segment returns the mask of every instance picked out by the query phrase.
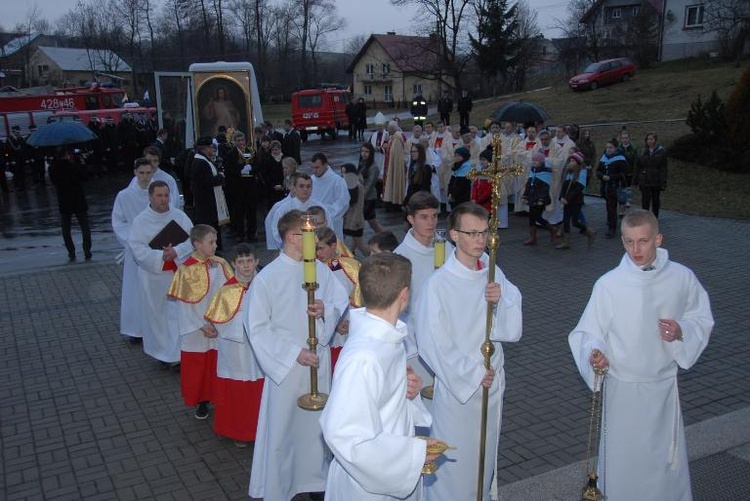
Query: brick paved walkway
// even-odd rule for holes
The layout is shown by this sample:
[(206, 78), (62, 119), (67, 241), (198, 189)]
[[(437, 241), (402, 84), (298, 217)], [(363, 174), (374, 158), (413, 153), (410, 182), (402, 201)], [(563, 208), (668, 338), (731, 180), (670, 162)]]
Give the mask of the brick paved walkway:
[[(2, 500), (245, 499), (252, 449), (240, 450), (212, 433), (209, 422), (197, 422), (181, 403), (178, 375), (162, 370), (137, 347), (123, 342), (118, 335), (120, 269), (105, 264), (87, 263), (4, 277), (0, 283), (0, 476)], [(622, 250), (618, 240), (598, 239), (593, 250), (587, 251), (584, 238), (573, 234), (573, 251), (556, 251), (544, 242), (534, 249), (521, 246), (527, 230), (525, 220), (513, 216), (510, 229), (501, 233), (500, 263), (508, 276), (524, 293), (525, 330), (521, 343), (506, 346), (507, 389), (499, 463), (501, 486), (581, 460), (583, 456), (588, 394), (577, 374), (567, 346), (566, 334), (576, 323), (596, 278), (619, 262)], [(711, 296), (716, 325), (710, 345), (695, 368), (681, 375), (681, 395), (687, 425), (750, 406), (750, 351), (747, 288), (750, 278), (750, 223), (666, 214), (662, 216), (665, 244), (674, 259), (693, 268)], [(603, 206), (594, 199), (587, 208), (587, 216), (601, 232)], [(384, 219), (403, 234), (395, 215)]]

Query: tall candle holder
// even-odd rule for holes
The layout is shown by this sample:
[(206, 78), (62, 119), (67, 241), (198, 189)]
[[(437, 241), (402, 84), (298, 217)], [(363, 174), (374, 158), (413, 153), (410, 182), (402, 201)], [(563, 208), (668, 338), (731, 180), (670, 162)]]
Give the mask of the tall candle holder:
[[(303, 219), (302, 231), (303, 268), (304, 282), (302, 286), (307, 294), (307, 303), (308, 307), (315, 304), (315, 291), (318, 287), (316, 272), (315, 227), (310, 214), (304, 214)], [(297, 405), (302, 409), (314, 411), (323, 410), (327, 401), (328, 395), (318, 391), (318, 367), (310, 366), (310, 393), (300, 396), (297, 401)], [(316, 355), (316, 348), (318, 344), (316, 333), (316, 321), (314, 317), (308, 315), (308, 336), (307, 343), (311, 353)]]

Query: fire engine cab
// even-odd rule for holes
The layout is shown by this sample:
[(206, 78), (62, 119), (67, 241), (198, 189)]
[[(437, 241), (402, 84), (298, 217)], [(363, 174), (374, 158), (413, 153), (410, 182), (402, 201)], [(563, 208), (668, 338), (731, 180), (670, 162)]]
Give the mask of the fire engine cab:
[(55, 113), (121, 108), (125, 93), (123, 89), (103, 86), (97, 83), (86, 86), (62, 88), (55, 88), (50, 86), (25, 89), (18, 89), (11, 87), (3, 87), (0, 91), (0, 140), (4, 140), (10, 132), (12, 126), (20, 126), (22, 135), (28, 135), (30, 126), (43, 127)]
[(322, 139), (328, 133), (334, 140), (338, 134), (338, 130), (346, 130), (349, 126), (349, 121), (345, 111), (347, 105), (350, 99), (351, 93), (348, 88), (332, 87), (300, 90), (292, 94), (292, 114), (294, 126), (300, 133), (302, 140), (306, 141), (309, 134), (320, 134)]

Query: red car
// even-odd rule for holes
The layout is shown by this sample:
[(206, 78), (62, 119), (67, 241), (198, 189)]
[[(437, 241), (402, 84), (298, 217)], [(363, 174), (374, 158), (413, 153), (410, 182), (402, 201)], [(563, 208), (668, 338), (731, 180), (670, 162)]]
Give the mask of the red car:
[(572, 77), (569, 81), (569, 87), (575, 91), (585, 89), (589, 89), (593, 90), (601, 86), (621, 81), (626, 81), (634, 76), (636, 68), (634, 64), (627, 58), (616, 58), (592, 63), (586, 67), (582, 73)]

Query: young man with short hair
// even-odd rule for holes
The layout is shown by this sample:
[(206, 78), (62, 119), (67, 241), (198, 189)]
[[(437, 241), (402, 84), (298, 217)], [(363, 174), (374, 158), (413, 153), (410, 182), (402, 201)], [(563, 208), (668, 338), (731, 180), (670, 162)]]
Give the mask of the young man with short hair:
[(128, 339), (132, 343), (142, 342), (142, 333), (139, 318), (141, 313), (139, 285), (137, 276), (138, 266), (134, 260), (128, 242), (132, 229), (133, 221), (149, 204), (148, 188), (152, 178), (152, 169), (151, 164), (145, 157), (135, 160), (134, 171), (134, 182), (117, 194), (114, 204), (111, 217), (113, 231), (118, 241), (123, 247), (122, 259), (123, 263), (120, 315), (120, 334)]
[(692, 271), (686, 267), (670, 260), (668, 252), (660, 247), (663, 239), (655, 216), (648, 211), (634, 210), (625, 215), (620, 226), (625, 253), (618, 266), (601, 277), (595, 284), (589, 301), (577, 325), (569, 336), (569, 344), (576, 364), (586, 384), (594, 391), (595, 370), (608, 369), (603, 397), (602, 432), (605, 439), (599, 450), (600, 488), (610, 501), (626, 501), (640, 499), (656, 499), (688, 501), (692, 498), (686, 441), (678, 392), (677, 375), (679, 368), (691, 369), (707, 345), (714, 323), (708, 295)]
[(356, 501), (422, 500), (421, 472), (424, 465), (435, 460), (437, 456), (427, 452), (427, 446), (438, 442), (433, 439), (426, 441), (415, 437), (415, 425), (429, 426), (429, 415), (421, 404), (419, 393), (421, 380), (408, 371), (403, 341), (406, 335), (406, 325), (398, 319), (409, 303), (410, 263), (406, 258), (387, 252), (367, 258), (361, 267), (360, 276), (367, 308), (351, 311), (350, 338), (343, 351), (339, 366), (335, 374), (330, 397), (320, 419), (324, 437), (334, 456), (327, 475), (326, 496), (327, 501)]
[(193, 249), (189, 238), (180, 243), (172, 242), (162, 249), (152, 249), (149, 244), (171, 221), (176, 222), (188, 235), (194, 225), (184, 212), (170, 207), (170, 193), (168, 185), (163, 181), (152, 181), (148, 188), (149, 198), (149, 205), (134, 219), (128, 243), (138, 268), (139, 293), (141, 300), (141, 313), (140, 317), (144, 352), (166, 365), (178, 365), (180, 360), (180, 339), (176, 325), (176, 309), (168, 306), (167, 293), (178, 265), (188, 256)]
[[(409, 331), (406, 341), (407, 354), (415, 370), (423, 379), (427, 380), (432, 377), (428, 368), (416, 360), (418, 351), (416, 343), (414, 320), (415, 308), (419, 297), (427, 280), (435, 271), (434, 255), (434, 238), (438, 220), (439, 202), (434, 196), (426, 192), (417, 192), (411, 198), (407, 206), (407, 220), (410, 226), (402, 242), (393, 252), (408, 258), (412, 265), (412, 274), (410, 286), (411, 296), (409, 307), (406, 312)], [(446, 256), (450, 255), (454, 248), (450, 242), (446, 242)]]
[(270, 250), (280, 249), (282, 243), (282, 239), (278, 232), (278, 223), (283, 215), (293, 210), (305, 211), (313, 206), (323, 206), (328, 215), (327, 220), (331, 220), (330, 209), (318, 200), (312, 197), (313, 183), (312, 178), (309, 174), (302, 172), (295, 172), (292, 176), (292, 189), (289, 196), (278, 202), (272, 207), (267, 216), (265, 222), (267, 248)]
[[(480, 498), (487, 499), (495, 476), (505, 378), (502, 342), (514, 342), (520, 339), (522, 331), (522, 295), (484, 252), (489, 232), (487, 210), (475, 203), (468, 202), (455, 207), (449, 218), (450, 237), (456, 244), (456, 250), (448, 256), (445, 264), (428, 279), (417, 303), (415, 328), (420, 355), (435, 373), (434, 395), (431, 411), (433, 416), (432, 433), (457, 449), (446, 454), (448, 461), (440, 465), (433, 482), (426, 486), (427, 501), (451, 501), (477, 499), (477, 461), (480, 443), (480, 427), (471, 423), (480, 423), (483, 388), (488, 388), (489, 397), (483, 491)], [(480, 350), (485, 338), (488, 302), (494, 306), (494, 323), (490, 336), (494, 349), (490, 369), (485, 369), (483, 356)], [(495, 266), (495, 277), (493, 283), (488, 283), (489, 266)]]
[[(304, 289), (302, 233), (303, 213), (294, 210), (283, 215), (278, 222), (278, 232), (282, 239), (282, 249), (278, 257), (257, 274), (249, 291), (249, 301), (252, 306), (245, 315), (245, 324), (252, 347), (265, 377), (257, 435), (250, 478), (249, 496), (271, 500), (291, 500), (297, 493), (324, 491), (327, 469), (324, 444), (317, 413), (302, 409), (297, 404), (297, 398), (310, 392), (310, 366), (318, 367), (318, 388), (321, 393), (328, 393), (330, 381), (330, 356), (329, 343), (339, 319), (347, 308), (348, 298), (345, 291), (325, 264), (315, 260), (317, 289), (314, 304), (308, 305), (307, 294)], [(314, 318), (318, 343), (315, 354), (307, 346), (309, 316)]]

